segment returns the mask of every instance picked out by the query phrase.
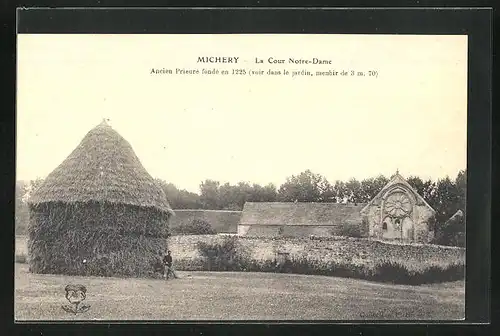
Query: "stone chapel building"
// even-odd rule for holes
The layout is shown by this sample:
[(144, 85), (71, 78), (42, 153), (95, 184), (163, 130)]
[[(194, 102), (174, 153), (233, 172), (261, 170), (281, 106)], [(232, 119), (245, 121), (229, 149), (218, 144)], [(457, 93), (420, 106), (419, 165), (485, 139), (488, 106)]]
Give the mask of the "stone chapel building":
[(401, 175), (397, 172), (388, 183), (361, 211), (363, 219), (363, 223), (368, 225), (368, 235), (373, 238), (399, 240), (410, 242), (415, 242), (426, 243), (432, 240), (434, 234), (433, 221), (435, 211), (408, 183)]
[(397, 171), (378, 194), (367, 204), (357, 204), (297, 202), (247, 202), (244, 206), (238, 228), (238, 235), (245, 236), (273, 237), (284, 236), (300, 237), (319, 236), (337, 236), (345, 234), (343, 229), (346, 225), (359, 227), (360, 234), (364, 237), (370, 237), (378, 239), (425, 243), (430, 242), (434, 235), (432, 223), (435, 211), (408, 183)]

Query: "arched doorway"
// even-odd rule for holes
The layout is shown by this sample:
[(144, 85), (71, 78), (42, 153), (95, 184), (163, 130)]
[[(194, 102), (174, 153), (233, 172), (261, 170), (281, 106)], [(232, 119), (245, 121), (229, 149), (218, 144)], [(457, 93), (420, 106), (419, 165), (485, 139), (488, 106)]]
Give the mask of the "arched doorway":
[(401, 236), (401, 232), (399, 228), (398, 227), (397, 221), (390, 217), (386, 217), (382, 223), (382, 237), (385, 239), (399, 239)]
[(414, 238), (414, 227), (412, 219), (410, 217), (406, 217), (404, 218), (403, 218), (401, 227), (402, 231), (402, 238), (403, 240), (412, 241)]

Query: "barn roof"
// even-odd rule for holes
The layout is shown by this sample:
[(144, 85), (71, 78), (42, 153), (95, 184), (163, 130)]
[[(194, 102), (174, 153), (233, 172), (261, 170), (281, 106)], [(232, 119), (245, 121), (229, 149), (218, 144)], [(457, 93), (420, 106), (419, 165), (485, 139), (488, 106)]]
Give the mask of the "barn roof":
[(462, 218), (463, 218), (464, 214), (462, 210), (460, 210), (460, 209), (456, 211), (446, 222), (446, 223), (457, 220), (457, 219)]
[(356, 224), (362, 221), (360, 211), (366, 204), (353, 204), (298, 202), (300, 203), (282, 202), (247, 202), (244, 206), (240, 223), (242, 225), (260, 225), (319, 226), (331, 226), (343, 223), (351, 223)]
[(173, 214), (164, 192), (156, 183), (139, 161), (130, 144), (104, 121), (88, 132), (81, 142), (73, 151), (54, 171), (50, 173), (41, 185), (31, 196), (29, 200), (30, 205), (50, 202), (61, 202), (68, 203), (89, 201), (116, 203), (154, 208), (163, 212)]
[(208, 222), (217, 233), (236, 233), (241, 216), (241, 211), (217, 210), (193, 209), (175, 209), (175, 216), (171, 223), (171, 228), (173, 229), (183, 224), (188, 224), (195, 219), (199, 219)]

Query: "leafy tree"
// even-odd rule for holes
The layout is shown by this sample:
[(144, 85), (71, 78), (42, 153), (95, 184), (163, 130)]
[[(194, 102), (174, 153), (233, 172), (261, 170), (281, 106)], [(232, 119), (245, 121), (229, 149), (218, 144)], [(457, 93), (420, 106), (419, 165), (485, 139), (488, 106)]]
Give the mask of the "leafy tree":
[(221, 209), (220, 194), (219, 190), (220, 182), (208, 179), (200, 183), (200, 199), (203, 209)]
[[(460, 171), (454, 181), (448, 177), (438, 180), (435, 184), (434, 190), (428, 195), (426, 200), (436, 211), (435, 221), (436, 221), (435, 229), (436, 242), (440, 244), (451, 245), (463, 245), (465, 234), (465, 223), (466, 171)], [(462, 210), (463, 216), (451, 218), (458, 210)]]
[(29, 186), (29, 182), (21, 181), (16, 181), (15, 190), (15, 234), (26, 234), (28, 224), (29, 220), (29, 208), (26, 202), (25, 198), (25, 194), (27, 193)]
[(423, 180), (419, 177), (415, 176), (411, 176), (406, 179), (406, 180), (413, 188), (419, 194), (423, 196), (424, 195), (424, 191), (425, 189)]
[(350, 203), (363, 203), (365, 199), (365, 197), (363, 197), (363, 192), (362, 187), (360, 182), (354, 178), (352, 178), (346, 183), (347, 195), (347, 201)]
[(16, 181), (15, 190), (15, 233), (21, 235), (26, 234), (29, 221), (29, 207), (27, 202), (32, 193), (42, 184), (44, 180), (39, 178), (33, 180), (27, 181)]
[(435, 194), (431, 195), (430, 201), (430, 205), (433, 206), (436, 211), (436, 219), (438, 223), (443, 223), (447, 221), (458, 209), (459, 203), (459, 199), (458, 190), (455, 185), (453, 181), (448, 177), (441, 179), (437, 182)]
[(203, 209), (242, 210), (246, 201), (261, 202), (272, 202), (277, 200), (277, 192), (276, 188), (273, 184), (269, 184), (263, 187), (257, 184), (250, 185), (248, 182), (240, 182), (236, 185), (232, 185), (228, 183), (221, 185), (219, 181), (207, 180), (200, 184), (201, 195), (183, 190), (179, 190), (174, 184), (166, 182), (160, 179), (156, 179), (157, 184), (163, 189), (173, 209)]
[(172, 230), (174, 234), (183, 235), (205, 235), (214, 234), (217, 232), (213, 228), (210, 223), (204, 220), (200, 219), (195, 219), (188, 223), (184, 223), (177, 227)]
[(449, 219), (440, 226), (436, 233), (435, 239), (435, 243), (443, 245), (465, 246), (465, 220), (463, 212), (457, 212)]
[(202, 208), (200, 196), (195, 193), (189, 192), (185, 190), (179, 190), (174, 184), (165, 182), (165, 181), (156, 178), (156, 183), (163, 189), (172, 208), (177, 209), (198, 209)]
[(467, 186), (467, 171), (465, 170), (461, 170), (458, 174), (455, 180), (455, 185), (457, 189), (457, 207), (465, 213), (466, 212), (466, 208)]
[(160, 179), (155, 179), (155, 181), (159, 187), (163, 190), (171, 206), (175, 208), (174, 204), (179, 195), (179, 191), (175, 185), (171, 183), (168, 183)]
[(254, 189), (249, 183), (245, 182), (240, 182), (235, 186), (236, 194), (236, 200), (238, 205), (242, 208), (245, 202), (250, 201), (256, 201), (256, 197), (253, 196)]
[(436, 183), (435, 183), (430, 180), (425, 181), (425, 182), (419, 177), (413, 176), (409, 176), (411, 177), (407, 178), (407, 182), (413, 187), (418, 194), (422, 196), (425, 200), (429, 202), (434, 196), (436, 187)]
[(313, 173), (309, 170), (306, 170), (298, 175), (287, 178), (285, 183), (279, 188), (278, 194), (281, 201), (288, 202), (320, 202), (324, 201), (323, 193), (330, 188), (327, 180), (322, 175)]
[(249, 195), (249, 191), (250, 187), (247, 183), (241, 183), (235, 186), (228, 183), (223, 184), (225, 185), (220, 186), (219, 191), (219, 203), (221, 208), (227, 210), (241, 210)]
[[(347, 182), (338, 180), (332, 185), (325, 177), (307, 170), (299, 174), (291, 176), (277, 189), (272, 183), (265, 186), (243, 182), (233, 185), (226, 183), (222, 185), (218, 181), (206, 180), (200, 184), (200, 195), (177, 189), (173, 184), (159, 181), (173, 207), (179, 209), (196, 208), (213, 209), (241, 210), (246, 202), (271, 202), (275, 201), (294, 202), (340, 202), (363, 203), (369, 202), (387, 183), (388, 179), (382, 175), (360, 181), (353, 178)], [(411, 176), (406, 180), (436, 211), (435, 225), (437, 234), (453, 237), (447, 240), (459, 244), (460, 236), (464, 231), (462, 222), (458, 221), (445, 225), (448, 219), (459, 209), (465, 213), (466, 208), (467, 178), (466, 170), (459, 172), (455, 179), (444, 178), (437, 181), (423, 180), (419, 177)], [(39, 181), (33, 181), (28, 189), (34, 189)]]
[(335, 202), (340, 203), (347, 201), (348, 195), (348, 190), (345, 182), (337, 180), (333, 186), (332, 187), (332, 191), (334, 199)]
[(379, 175), (379, 176), (362, 180), (361, 183), (360, 195), (358, 197), (362, 203), (367, 203), (372, 200), (389, 181), (385, 176)]
[(271, 183), (268, 183), (263, 189), (263, 198), (264, 200), (269, 202), (276, 201), (278, 197), (278, 193), (277, 189), (275, 185)]
[(253, 184), (252, 199), (253, 201), (268, 202), (273, 202), (277, 200), (277, 193), (276, 186), (271, 183), (263, 187), (257, 184)]
[(334, 189), (330, 182), (325, 179), (327, 178), (322, 178), (319, 184), (320, 196), (320, 202), (331, 202), (335, 203), (336, 199)]
[(277, 193), (276, 188), (273, 184), (269, 184), (264, 187), (257, 184), (250, 185), (248, 182), (239, 182), (238, 184), (234, 185), (227, 183), (220, 186), (218, 190), (219, 195), (219, 199), (218, 203), (221, 209), (228, 210), (242, 210), (245, 203), (248, 202), (269, 202), (276, 201), (277, 197)]
[(24, 190), (23, 200), (26, 201), (28, 200), (32, 193), (36, 191), (41, 185), (44, 181), (45, 180), (41, 178), (37, 178), (35, 179), (30, 181), (24, 184)]
[(177, 208), (180, 209), (201, 209), (202, 207), (200, 197), (198, 194), (184, 190), (180, 190), (179, 193), (179, 199), (177, 203), (178, 204)]

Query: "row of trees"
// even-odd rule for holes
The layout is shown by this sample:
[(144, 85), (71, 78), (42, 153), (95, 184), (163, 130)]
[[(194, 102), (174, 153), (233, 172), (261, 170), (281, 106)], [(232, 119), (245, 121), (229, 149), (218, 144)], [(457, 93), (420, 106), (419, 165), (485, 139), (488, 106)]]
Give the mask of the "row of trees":
[[(201, 183), (199, 194), (180, 189), (173, 184), (157, 179), (158, 185), (162, 187), (173, 209), (204, 209), (227, 210), (241, 210), (246, 202), (272, 202), (276, 201), (287, 202), (313, 202), (364, 203), (369, 202), (382, 188), (390, 180), (384, 176), (380, 176), (359, 181), (355, 180), (330, 182), (323, 176), (307, 170), (299, 174), (289, 177), (278, 189), (273, 183), (264, 186), (242, 182), (236, 184), (222, 183), (208, 179)], [(447, 177), (436, 181), (424, 180), (418, 177), (409, 177), (407, 181), (436, 211), (436, 223), (444, 223), (459, 209), (465, 212), (466, 192), (466, 171), (460, 171), (454, 179)], [(30, 193), (40, 184), (41, 180), (27, 182), (19, 181), (16, 185), (16, 226), (26, 226), (29, 218), (26, 200)]]
[[(173, 208), (182, 209), (207, 209), (230, 210), (241, 210), (246, 202), (323, 202), (346, 203), (368, 203), (390, 180), (384, 176), (380, 176), (359, 181), (355, 179), (331, 183), (322, 175), (307, 170), (299, 174), (289, 177), (278, 189), (273, 183), (264, 186), (242, 182), (233, 185), (228, 183), (222, 184), (220, 182), (208, 179), (200, 183), (200, 194), (177, 189), (175, 185), (157, 180), (166, 193)], [(436, 218), (437, 222), (444, 222), (458, 210), (465, 211), (466, 181), (466, 171), (460, 171), (454, 179), (447, 177), (437, 181), (423, 180), (418, 177), (408, 177), (407, 182), (437, 211)]]
[(15, 190), (15, 230), (16, 234), (25, 234), (29, 219), (29, 213), (28, 206), (26, 202), (30, 195), (32, 191), (36, 189), (43, 181), (40, 177), (39, 179), (28, 181), (16, 181)]
[[(174, 209), (191, 208), (204, 209), (241, 210), (246, 202), (272, 202), (276, 201), (287, 202), (323, 202), (346, 203), (368, 203), (390, 180), (384, 176), (379, 176), (362, 180), (351, 179), (347, 181), (336, 181), (332, 184), (323, 176), (307, 170), (299, 174), (290, 177), (278, 188), (272, 184), (264, 186), (242, 182), (233, 185), (212, 180), (205, 180), (200, 185), (200, 193), (198, 194), (178, 189), (173, 185), (160, 180), (157, 181), (165, 191)], [(409, 177), (407, 181), (436, 211), (435, 221), (437, 225), (436, 237), (434, 242), (438, 244), (463, 246), (464, 242), (465, 225), (464, 216), (452, 221), (447, 220), (459, 210), (465, 213), (467, 188), (466, 171), (460, 171), (454, 179), (447, 177), (435, 181), (422, 179), (415, 176)]]

